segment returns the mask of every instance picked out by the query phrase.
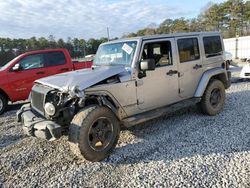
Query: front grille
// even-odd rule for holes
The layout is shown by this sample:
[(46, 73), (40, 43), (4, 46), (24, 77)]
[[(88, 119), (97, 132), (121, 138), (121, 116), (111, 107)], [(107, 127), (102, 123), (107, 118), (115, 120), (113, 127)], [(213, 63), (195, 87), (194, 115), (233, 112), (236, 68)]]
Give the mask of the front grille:
[(32, 87), (31, 96), (31, 105), (33, 109), (42, 115), (44, 115), (44, 104), (45, 98), (47, 94), (47, 93), (52, 89), (48, 87), (40, 84), (36, 84)]
[(43, 108), (44, 102), (44, 94), (42, 93), (40, 93), (36, 91), (32, 90), (31, 96), (32, 98), (31, 103), (33, 108), (40, 113), (44, 113), (44, 106)]
[(245, 73), (245, 76), (250, 76), (250, 73)]

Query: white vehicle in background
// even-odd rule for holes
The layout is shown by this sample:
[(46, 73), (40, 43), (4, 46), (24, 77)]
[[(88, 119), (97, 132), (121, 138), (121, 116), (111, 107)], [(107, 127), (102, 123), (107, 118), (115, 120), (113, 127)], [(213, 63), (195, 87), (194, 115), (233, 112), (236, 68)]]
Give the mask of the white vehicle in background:
[(240, 76), (242, 78), (250, 78), (250, 60), (249, 58), (247, 62), (249, 62), (245, 65), (243, 67), (241, 71)]

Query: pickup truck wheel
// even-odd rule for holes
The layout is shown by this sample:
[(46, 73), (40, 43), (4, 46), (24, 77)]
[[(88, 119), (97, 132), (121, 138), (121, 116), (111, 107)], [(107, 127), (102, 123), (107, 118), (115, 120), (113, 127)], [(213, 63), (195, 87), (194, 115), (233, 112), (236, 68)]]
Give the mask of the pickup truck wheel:
[(108, 157), (111, 152), (114, 148), (119, 138), (120, 128), (119, 122), (113, 113), (110, 109), (106, 107), (95, 106), (91, 106), (84, 109), (77, 114), (75, 116), (73, 119), (69, 129), (69, 138), (71, 150), (80, 158), (84, 157), (86, 159), (90, 161), (100, 161)]
[(202, 99), (200, 103), (200, 106), (203, 113), (208, 115), (213, 116), (217, 114), (224, 108), (225, 98), (225, 88), (223, 83), (219, 80), (212, 80), (208, 85), (202, 97)]
[(7, 105), (8, 105), (8, 101), (6, 97), (1, 93), (0, 94), (0, 115), (3, 114), (6, 109)]

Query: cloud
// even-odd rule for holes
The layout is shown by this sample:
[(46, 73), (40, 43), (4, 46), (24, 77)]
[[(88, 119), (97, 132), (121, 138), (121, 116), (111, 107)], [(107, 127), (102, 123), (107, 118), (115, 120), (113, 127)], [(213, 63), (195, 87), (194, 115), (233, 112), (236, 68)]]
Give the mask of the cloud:
[(166, 18), (171, 18), (183, 16), (190, 14), (190, 11), (183, 9), (185, 8), (170, 6), (166, 1), (158, 0), (153, 1), (135, 0), (122, 0), (118, 1), (110, 0), (59, 0), (42, 0), (38, 1), (28, 0), (6, 0), (0, 2), (0, 37), (10, 37), (15, 38), (22, 37), (29, 38), (33, 36), (47, 36), (51, 34), (58, 38), (77, 37), (85, 38), (87, 39), (93, 37), (98, 38), (106, 35), (106, 28), (110, 27), (110, 33), (112, 37), (118, 36), (118, 37), (130, 32), (136, 31), (152, 23), (156, 23), (158, 24)]

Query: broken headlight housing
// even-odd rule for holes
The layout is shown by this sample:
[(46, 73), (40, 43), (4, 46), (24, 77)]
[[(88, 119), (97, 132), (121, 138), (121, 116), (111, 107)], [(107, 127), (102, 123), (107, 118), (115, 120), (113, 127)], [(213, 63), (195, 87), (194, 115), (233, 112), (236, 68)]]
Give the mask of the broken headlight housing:
[(54, 116), (56, 112), (56, 108), (54, 104), (52, 103), (49, 102), (45, 103), (44, 109), (47, 115), (52, 116)]

